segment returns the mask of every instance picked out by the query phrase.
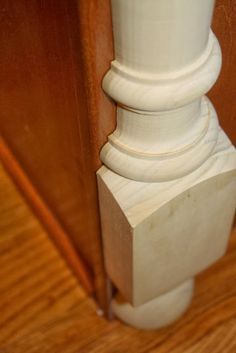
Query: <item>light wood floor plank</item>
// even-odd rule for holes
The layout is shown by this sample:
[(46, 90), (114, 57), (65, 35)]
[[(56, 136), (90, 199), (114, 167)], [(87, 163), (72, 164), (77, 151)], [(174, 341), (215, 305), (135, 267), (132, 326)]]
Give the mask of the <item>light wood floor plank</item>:
[(109, 323), (104, 318), (97, 315), (95, 302), (86, 295), (75, 279), (65, 263), (46, 234), (25, 203), (4, 171), (0, 168), (0, 332), (0, 353), (85, 353), (89, 352), (98, 353), (147, 353), (236, 353), (236, 230), (231, 238), (230, 244), (227, 254), (217, 263), (197, 278), (195, 295), (191, 306), (183, 318), (170, 327), (157, 331), (147, 332), (136, 330), (122, 324), (116, 320)]

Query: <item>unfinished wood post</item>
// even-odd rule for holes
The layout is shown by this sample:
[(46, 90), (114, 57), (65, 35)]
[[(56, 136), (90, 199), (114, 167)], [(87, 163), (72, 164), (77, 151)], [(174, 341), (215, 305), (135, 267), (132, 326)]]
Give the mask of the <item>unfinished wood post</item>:
[(221, 67), (221, 54), (219, 44), (210, 27), (214, 4), (214, 0), (112, 0), (112, 7), (115, 53), (115, 58), (103, 82), (104, 91), (117, 102), (117, 127), (101, 151), (101, 158), (105, 166), (98, 171), (99, 196), (106, 268), (109, 276), (127, 302), (113, 301), (113, 312), (124, 321), (134, 326), (147, 329), (161, 327), (172, 322), (184, 312), (192, 297), (194, 276), (217, 260), (225, 251), (235, 208), (236, 166), (236, 154), (234, 148), (218, 124), (217, 116), (209, 99), (205, 95), (216, 81)]

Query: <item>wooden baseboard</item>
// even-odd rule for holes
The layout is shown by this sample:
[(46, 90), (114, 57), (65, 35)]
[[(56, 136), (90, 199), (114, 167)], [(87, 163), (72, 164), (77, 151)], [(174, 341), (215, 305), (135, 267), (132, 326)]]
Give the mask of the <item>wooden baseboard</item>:
[(68, 235), (64, 230), (54, 215), (40, 195), (29, 178), (28, 177), (8, 146), (6, 141), (0, 136), (0, 157), (4, 167), (25, 198), (40, 221), (61, 253), (64, 257), (74, 273), (82, 284), (88, 294), (92, 293), (94, 288), (92, 275), (87, 267), (81, 259), (70, 240)]

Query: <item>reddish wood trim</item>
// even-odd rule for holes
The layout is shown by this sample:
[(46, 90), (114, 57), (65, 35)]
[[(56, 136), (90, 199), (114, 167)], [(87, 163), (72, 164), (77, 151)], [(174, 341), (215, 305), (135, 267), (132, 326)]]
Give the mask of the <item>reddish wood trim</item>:
[(40, 220), (56, 245), (65, 258), (68, 264), (72, 269), (77, 278), (80, 280), (86, 291), (90, 294), (93, 290), (93, 280), (88, 269), (80, 258), (74, 247), (69, 240), (70, 239), (61, 226), (53, 214), (39, 194), (25, 173), (2, 137), (0, 137), (0, 157), (5, 168), (32, 208), (34, 212)]
[[(113, 36), (110, 0), (75, 0), (78, 12), (75, 26), (78, 30), (77, 36), (78, 46), (78, 50), (81, 61), (83, 80), (83, 87), (85, 92), (86, 98), (85, 102), (87, 110), (87, 116), (90, 139), (92, 162), (92, 166), (94, 173), (101, 165), (99, 154), (100, 150), (107, 140), (107, 136), (115, 129), (116, 123), (116, 105), (104, 92), (102, 88), (102, 80), (105, 74), (110, 69), (110, 62), (114, 59)], [(104, 267), (103, 250), (101, 235), (99, 232), (93, 244), (94, 254), (94, 264), (93, 268), (95, 280), (96, 299), (108, 319), (112, 318), (110, 306), (112, 295), (112, 285), (107, 275)], [(96, 207), (99, 215), (98, 204), (94, 203), (93, 212)], [(97, 228), (100, 228), (100, 223)]]
[(101, 165), (99, 154), (102, 147), (107, 141), (107, 136), (115, 129), (116, 123), (116, 104), (105, 93), (102, 88), (102, 80), (106, 72), (109, 70), (111, 61), (114, 59), (113, 36), (110, 0), (76, 0), (78, 11), (78, 21), (77, 25), (79, 33), (80, 50), (80, 57), (82, 61), (84, 79), (83, 83), (85, 91), (89, 125), (90, 137), (90, 141), (92, 149), (93, 165), (95, 172)]

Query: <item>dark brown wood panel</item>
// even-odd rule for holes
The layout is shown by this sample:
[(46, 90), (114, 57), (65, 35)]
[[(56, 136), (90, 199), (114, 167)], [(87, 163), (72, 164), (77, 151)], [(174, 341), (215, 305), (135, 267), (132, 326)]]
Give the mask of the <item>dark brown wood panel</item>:
[(77, 0), (79, 17), (78, 23), (83, 50), (82, 55), (83, 65), (85, 69), (86, 76), (84, 82), (86, 89), (88, 112), (89, 124), (93, 154), (93, 162), (95, 170), (99, 168), (101, 164), (99, 157), (99, 152), (101, 148), (107, 140), (107, 136), (115, 129), (115, 104), (106, 96), (101, 88), (101, 83), (102, 79), (109, 68), (114, 56), (113, 49), (113, 41), (112, 24), (110, 4), (110, 0), (93, 0), (85, 1)]
[(212, 27), (220, 43), (223, 57), (222, 70), (219, 78), (210, 93), (209, 96), (213, 103), (217, 111), (220, 123), (222, 127), (235, 145), (236, 145), (236, 72), (235, 68), (236, 64), (236, 0), (217, 0), (213, 20), (213, 25)]
[(112, 54), (111, 29), (109, 10), (109, 1), (101, 0), (97, 1), (49, 0), (15, 1), (3, 0), (0, 4), (0, 64), (1, 68), (0, 85), (0, 127), (4, 138), (37, 190), (60, 223), (65, 231), (70, 235), (80, 254), (93, 273), (100, 296), (100, 302), (104, 301), (104, 274), (100, 241), (95, 170), (99, 163), (99, 149), (112, 125), (112, 104), (101, 91), (101, 77), (108, 67)]

